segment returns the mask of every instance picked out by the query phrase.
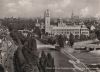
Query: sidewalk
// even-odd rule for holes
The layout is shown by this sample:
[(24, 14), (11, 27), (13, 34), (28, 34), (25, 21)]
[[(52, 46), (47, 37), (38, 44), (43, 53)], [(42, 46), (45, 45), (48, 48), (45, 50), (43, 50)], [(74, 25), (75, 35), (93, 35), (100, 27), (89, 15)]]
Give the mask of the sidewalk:
[(86, 64), (100, 64), (100, 52), (99, 54), (100, 51), (98, 51), (98, 56), (96, 51), (95, 53), (93, 52), (82, 52), (80, 53), (76, 51), (73, 50), (75, 49), (69, 48), (64, 48), (65, 51), (68, 52), (78, 59), (82, 62)]
[(73, 55), (74, 51), (74, 50), (70, 48), (66, 49), (65, 48), (61, 50), (62, 53), (70, 57), (71, 61), (70, 59), (70, 63), (72, 63), (75, 68), (76, 69), (81, 71), (82, 72), (92, 72), (88, 69), (90, 68), (86, 68), (88, 67), (77, 58)]
[(73, 45), (79, 45), (88, 44), (99, 41), (98, 39), (93, 39), (95, 40), (91, 40), (85, 41), (77, 42)]
[(92, 44), (90, 43), (98, 42), (100, 40), (94, 39), (96, 40), (91, 40), (79, 42), (75, 42), (73, 46), (73, 47), (77, 47), (75, 48), (80, 47), (86, 47), (84, 46), (91, 47), (98, 47), (98, 45)]

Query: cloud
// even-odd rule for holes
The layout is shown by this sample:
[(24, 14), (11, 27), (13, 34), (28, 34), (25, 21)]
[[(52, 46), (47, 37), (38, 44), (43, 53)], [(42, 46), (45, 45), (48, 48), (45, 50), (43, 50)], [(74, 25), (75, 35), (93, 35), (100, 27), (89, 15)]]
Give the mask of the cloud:
[(48, 8), (52, 9), (56, 9), (60, 6), (56, 3), (52, 4), (48, 4)]
[(16, 16), (20, 16), (22, 17), (27, 16), (25, 17), (29, 16), (30, 16), (30, 17), (43, 15), (44, 11), (49, 8), (52, 14), (52, 16), (57, 16), (59, 15), (64, 16), (66, 17), (71, 15), (72, 11), (72, 10), (76, 13), (73, 13), (77, 15), (81, 14), (83, 16), (89, 16), (87, 15), (98, 16), (100, 13), (99, 14), (100, 10), (100, 0), (0, 0), (0, 17), (3, 16), (11, 16), (9, 15), (13, 16), (11, 15)]
[(6, 6), (8, 10), (8, 12), (12, 12), (11, 13), (17, 12), (16, 5), (16, 3), (8, 3)]
[(57, 13), (62, 13), (64, 11), (62, 9), (58, 9), (54, 11)]
[(10, 11), (9, 12), (13, 13), (17, 12), (17, 10), (12, 8), (8, 10)]
[(9, 3), (8, 2), (7, 7), (14, 7), (15, 5), (15, 3)]
[(18, 1), (19, 5), (23, 6), (27, 6), (25, 7), (30, 6), (32, 5), (31, 0), (20, 0)]
[(51, 12), (58, 13), (63, 13), (65, 11), (63, 9), (67, 7), (67, 6), (71, 4), (71, 0), (59, 0), (61, 1), (56, 2), (58, 1), (48, 4), (48, 8), (51, 10), (53, 11)]
[(71, 0), (61, 0), (61, 1), (49, 4), (48, 5), (49, 8), (64, 8), (68, 6), (71, 2)]
[(89, 13), (89, 7), (86, 7), (82, 9), (81, 10), (80, 14), (84, 17), (88, 15)]
[(30, 11), (34, 8), (33, 7), (31, 0), (20, 0), (19, 2), (18, 0), (19, 8), (25, 9), (26, 11)]
[(66, 7), (71, 3), (71, 0), (64, 0), (60, 3), (61, 7), (65, 8)]

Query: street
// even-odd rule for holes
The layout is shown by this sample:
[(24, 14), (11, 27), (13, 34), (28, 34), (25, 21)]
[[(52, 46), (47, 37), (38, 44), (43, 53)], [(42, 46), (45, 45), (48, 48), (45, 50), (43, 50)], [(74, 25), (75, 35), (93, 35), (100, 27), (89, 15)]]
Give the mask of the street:
[(42, 46), (41, 49), (39, 45), (43, 45), (44, 46), (44, 44), (43, 44), (39, 41), (37, 39), (37, 46), (39, 47), (38, 50), (40, 54), (42, 50), (46, 53), (51, 53), (52, 57), (54, 58), (55, 68), (55, 72), (82, 72), (75, 68), (75, 67), (71, 62), (70, 64), (70, 59), (71, 61), (70, 57), (67, 57), (69, 56), (62, 53), (59, 51), (57, 51), (52, 48), (48, 48), (47, 46), (43, 48)]
[[(42, 49), (38, 51), (41, 52), (42, 50), (46, 53), (51, 53), (52, 57), (53, 55), (55, 66), (55, 72), (75, 72), (75, 69), (73, 65), (68, 61), (71, 59), (60, 52), (54, 50), (46, 49)], [(76, 70), (76, 72), (77, 72), (77, 71)], [(81, 71), (80, 70), (80, 72), (81, 72)]]

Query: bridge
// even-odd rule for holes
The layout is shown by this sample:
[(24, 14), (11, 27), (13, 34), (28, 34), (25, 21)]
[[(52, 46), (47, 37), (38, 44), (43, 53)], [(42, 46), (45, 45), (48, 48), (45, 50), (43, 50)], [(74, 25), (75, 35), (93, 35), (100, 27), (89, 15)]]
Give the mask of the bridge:
[(47, 48), (51, 48), (55, 49), (55, 45), (48, 45), (50, 44), (46, 45), (48, 44), (43, 44), (43, 43), (36, 39), (37, 45), (37, 49), (41, 49), (44, 48), (42, 49)]

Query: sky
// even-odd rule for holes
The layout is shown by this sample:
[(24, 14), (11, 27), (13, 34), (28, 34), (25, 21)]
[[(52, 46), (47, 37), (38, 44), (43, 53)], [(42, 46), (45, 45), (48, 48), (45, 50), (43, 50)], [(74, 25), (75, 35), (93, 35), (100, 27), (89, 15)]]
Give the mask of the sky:
[(70, 17), (73, 11), (74, 15), (78, 15), (83, 17), (92, 16), (96, 17), (100, 16), (100, 0), (0, 0), (0, 17), (12, 17), (10, 16), (17, 17), (43, 17), (44, 15), (44, 11), (47, 9), (49, 9), (52, 17)]

